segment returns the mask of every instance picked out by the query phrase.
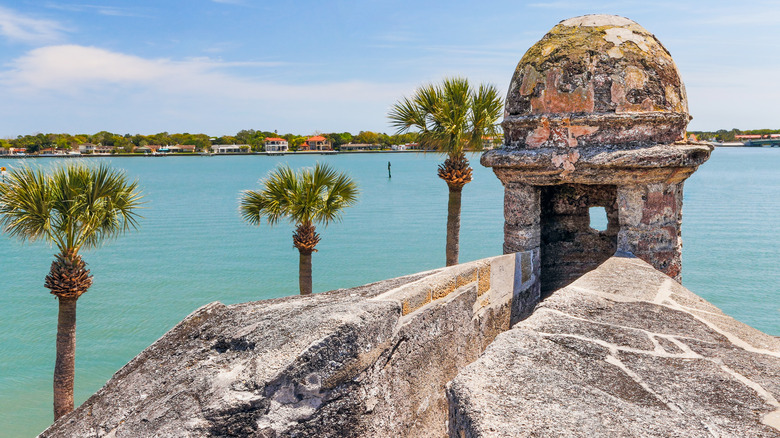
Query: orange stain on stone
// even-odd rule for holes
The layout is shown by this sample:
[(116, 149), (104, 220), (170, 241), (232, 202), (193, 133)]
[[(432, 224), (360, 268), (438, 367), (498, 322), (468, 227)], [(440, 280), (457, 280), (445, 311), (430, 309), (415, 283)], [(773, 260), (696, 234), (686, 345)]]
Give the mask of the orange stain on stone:
[(545, 87), (540, 96), (531, 98), (531, 113), (572, 113), (585, 112), (590, 113), (594, 112), (595, 104), (595, 98), (592, 82), (585, 87), (578, 87), (570, 92), (562, 92), (558, 91), (558, 87), (561, 77), (561, 72), (559, 68), (554, 68), (547, 72), (544, 83)]
[(542, 118), (540, 121), (539, 126), (530, 133), (526, 139), (526, 145), (531, 148), (540, 146), (549, 139), (551, 131), (550, 130), (550, 121), (546, 118)]
[[(570, 138), (575, 139), (580, 136), (593, 134), (594, 132), (598, 131), (599, 127), (598, 126), (576, 125), (570, 125), (569, 130)], [(576, 146), (576, 139), (575, 142), (572, 146)]]

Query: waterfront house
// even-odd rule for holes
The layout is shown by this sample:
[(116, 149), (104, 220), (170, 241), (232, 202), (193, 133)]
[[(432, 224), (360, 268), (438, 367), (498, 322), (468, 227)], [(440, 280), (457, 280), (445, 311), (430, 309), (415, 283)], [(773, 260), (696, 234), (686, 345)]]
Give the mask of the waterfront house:
[(196, 149), (196, 145), (176, 145), (175, 148), (179, 148), (177, 152), (186, 153), (194, 153)]
[(38, 152), (39, 155), (64, 155), (64, 151), (54, 148), (43, 148), (45, 149), (40, 149)]
[(409, 143), (405, 145), (407, 150), (435, 150), (435, 148), (431, 147), (427, 147), (423, 146), (419, 143), (414, 142), (416, 143)]
[(241, 151), (241, 146), (248, 146), (246, 145), (212, 145), (211, 148), (213, 153), (219, 154), (240, 153)]
[(332, 150), (331, 143), (325, 137), (317, 135), (308, 138), (304, 144), (298, 150), (308, 150), (315, 151)]
[(137, 147), (134, 150), (135, 153), (143, 153), (147, 154), (152, 153), (156, 153), (163, 146), (159, 145), (145, 145)]
[(501, 135), (496, 136), (482, 136), (482, 148), (485, 150), (490, 150), (501, 144), (504, 141)]
[(79, 152), (83, 154), (90, 154), (94, 153), (96, 148), (97, 148), (97, 145), (90, 143), (84, 143), (79, 145)]
[(350, 143), (346, 144), (339, 145), (340, 151), (358, 151), (377, 150), (381, 150), (382, 146), (379, 144), (355, 143)]
[(113, 147), (115, 146), (105, 146), (101, 144), (99, 144), (93, 148), (93, 153), (98, 154), (109, 154), (113, 152), (115, 148)]
[(264, 146), (264, 151), (269, 152), (287, 152), (289, 148), (288, 145), (288, 141), (282, 138), (269, 137), (265, 139)]

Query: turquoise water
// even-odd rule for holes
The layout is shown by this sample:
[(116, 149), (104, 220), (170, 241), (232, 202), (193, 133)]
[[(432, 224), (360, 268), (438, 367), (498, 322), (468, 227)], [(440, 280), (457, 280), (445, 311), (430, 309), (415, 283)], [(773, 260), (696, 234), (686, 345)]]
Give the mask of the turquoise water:
[[(237, 209), (240, 191), (257, 187), (257, 180), (282, 161), (299, 168), (322, 160), (348, 172), (361, 184), (361, 203), (345, 212), (344, 221), (320, 230), (323, 239), (313, 257), (314, 292), (348, 287), (443, 266), (444, 254), (447, 188), (435, 175), (441, 156), (412, 154), (345, 154), (337, 156), (104, 158), (139, 181), (147, 198), (140, 229), (83, 255), (94, 275), (94, 286), (79, 300), (75, 398), (78, 405), (102, 386), (114, 372), (197, 307), (213, 301), (233, 303), (297, 294), (298, 252), (292, 248), (292, 225), (250, 227), (241, 221)], [(720, 149), (686, 184), (684, 217), (684, 284), (735, 317), (766, 332), (780, 336), (780, 275), (777, 271), (780, 215), (780, 149)], [(55, 251), (41, 243), (23, 245), (2, 234), (0, 244), (0, 435), (30, 437), (51, 423), (51, 376), (53, 368), (57, 302), (42, 285)], [(463, 191), (461, 262), (502, 253), (503, 188), (491, 171), (478, 165), (478, 156), (472, 157), (475, 179)], [(23, 162), (0, 159), (0, 166), (15, 167)], [(53, 161), (39, 158), (33, 163), (48, 166)], [(387, 177), (387, 161), (392, 161), (392, 178)]]

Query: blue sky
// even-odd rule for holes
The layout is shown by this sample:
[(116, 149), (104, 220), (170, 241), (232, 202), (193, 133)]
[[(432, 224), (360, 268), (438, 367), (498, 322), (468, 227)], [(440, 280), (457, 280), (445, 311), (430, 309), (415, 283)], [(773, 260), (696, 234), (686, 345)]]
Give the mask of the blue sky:
[(516, 64), (527, 49), (562, 19), (590, 13), (608, 13), (629, 17), (656, 35), (674, 56), (687, 88), (692, 120), (690, 130), (780, 128), (780, 0), (752, 1), (503, 1), (317, 1), (189, 0), (185, 1), (109, 0), (50, 1), (0, 0), (0, 137), (47, 132), (89, 133), (105, 130), (117, 133), (200, 132), (212, 135), (233, 134), (244, 128), (299, 133), (372, 130), (391, 133), (386, 116), (389, 105), (421, 84), (452, 75), (463, 75), (476, 82), (491, 82), (506, 91)]

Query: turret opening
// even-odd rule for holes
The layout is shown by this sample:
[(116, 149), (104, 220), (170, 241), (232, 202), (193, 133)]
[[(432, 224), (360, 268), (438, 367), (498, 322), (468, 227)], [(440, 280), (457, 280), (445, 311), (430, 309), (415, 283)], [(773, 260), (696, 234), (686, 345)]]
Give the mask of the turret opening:
[(606, 231), (608, 224), (608, 220), (605, 207), (590, 207), (589, 209), (590, 227), (597, 231)]
[[(617, 236), (619, 228), (617, 200), (617, 187), (612, 185), (588, 185), (569, 184), (565, 185), (541, 187), (541, 215), (540, 220), (541, 230), (541, 290), (544, 297), (553, 291), (567, 285), (605, 261), (614, 254), (617, 248)], [(602, 212), (601, 222), (592, 222), (591, 209)]]

